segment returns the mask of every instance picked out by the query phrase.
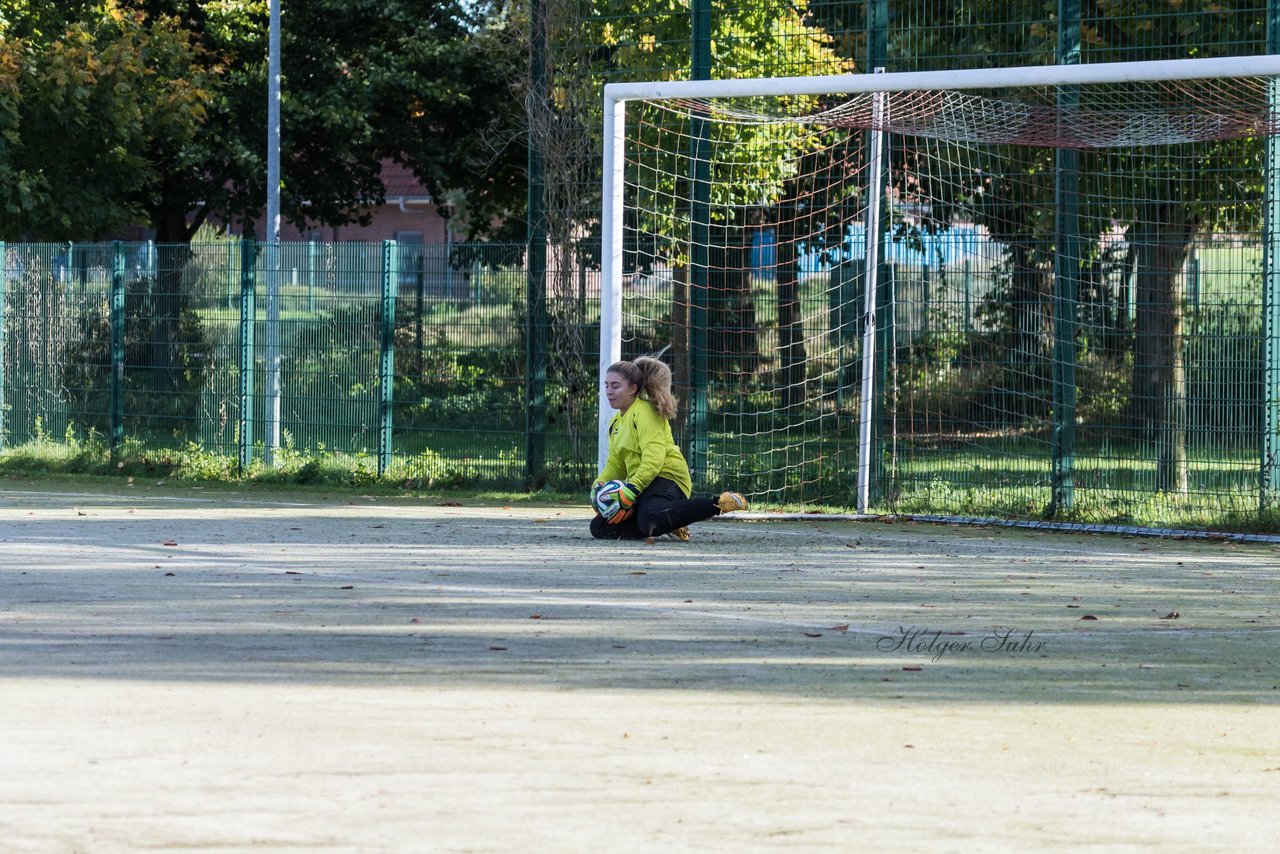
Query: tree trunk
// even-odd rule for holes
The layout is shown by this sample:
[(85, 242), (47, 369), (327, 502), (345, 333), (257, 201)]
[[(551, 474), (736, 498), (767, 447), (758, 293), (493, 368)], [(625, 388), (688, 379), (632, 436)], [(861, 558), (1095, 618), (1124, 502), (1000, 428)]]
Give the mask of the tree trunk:
[(749, 264), (750, 244), (744, 241), (745, 229), (712, 227), (708, 258), (708, 373), (723, 376), (734, 373), (753, 375), (759, 368), (759, 346)]
[(155, 280), (150, 283), (153, 310), (151, 359), (152, 387), (156, 393), (177, 393), (182, 387), (181, 343), (179, 330), (184, 299), (185, 278), (192, 255), (189, 242), (190, 236), (184, 222), (166, 222), (162, 220), (157, 223)]
[(1012, 338), (1010, 373), (1003, 405), (1007, 415), (1016, 420), (1048, 417), (1047, 407), (1051, 394), (1048, 383), (1049, 371), (1045, 369), (1050, 360), (1052, 348), (1052, 319), (1048, 307), (1049, 275), (1038, 262), (1034, 247), (1026, 243), (1013, 242), (1010, 247), (1011, 273), (1010, 302), (1008, 316)]
[(1052, 348), (1052, 330), (1050, 316), (1045, 310), (1048, 278), (1045, 270), (1036, 263), (1033, 250), (1026, 245), (1014, 244), (1011, 249), (1012, 255), (1012, 270), (1011, 313), (1018, 356), (1032, 360), (1040, 360)]
[(1148, 205), (1143, 224), (1130, 229), (1137, 265), (1132, 406), (1132, 420), (1142, 440), (1155, 443), (1157, 455), (1156, 488), (1166, 492), (1187, 492), (1187, 447), (1186, 443), (1187, 393), (1182, 336), (1182, 303), (1179, 278), (1197, 224), (1174, 203), (1166, 202)]
[[(784, 213), (780, 218), (777, 235), (775, 276), (777, 300), (778, 349), (780, 386), (779, 391), (779, 405), (784, 411), (802, 405), (805, 398), (806, 354), (804, 343), (803, 318), (800, 303), (799, 275), (794, 217)], [(785, 212), (794, 207), (785, 203), (780, 209)]]

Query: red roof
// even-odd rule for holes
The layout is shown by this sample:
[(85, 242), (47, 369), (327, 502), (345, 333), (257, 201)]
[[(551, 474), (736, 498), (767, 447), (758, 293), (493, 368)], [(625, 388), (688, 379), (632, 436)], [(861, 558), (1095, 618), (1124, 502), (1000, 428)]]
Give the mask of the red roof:
[(380, 176), (388, 197), (401, 197), (425, 199), (430, 199), (430, 194), (408, 168), (389, 160), (383, 161)]

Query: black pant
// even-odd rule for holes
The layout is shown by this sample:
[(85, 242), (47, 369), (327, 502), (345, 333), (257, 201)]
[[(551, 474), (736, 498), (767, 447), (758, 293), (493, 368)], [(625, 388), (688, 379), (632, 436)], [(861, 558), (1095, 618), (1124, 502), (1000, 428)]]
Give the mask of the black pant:
[(635, 512), (627, 519), (616, 525), (609, 525), (604, 518), (598, 515), (591, 520), (590, 529), (592, 536), (597, 539), (639, 539), (661, 536), (678, 528), (718, 515), (720, 510), (716, 502), (709, 498), (686, 498), (679, 485), (669, 479), (658, 477), (641, 492), (637, 499)]

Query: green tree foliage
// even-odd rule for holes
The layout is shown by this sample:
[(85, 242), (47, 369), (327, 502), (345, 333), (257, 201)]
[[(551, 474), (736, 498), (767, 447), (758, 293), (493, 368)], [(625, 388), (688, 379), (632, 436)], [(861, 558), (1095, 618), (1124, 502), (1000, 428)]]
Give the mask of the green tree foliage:
[[(707, 130), (715, 159), (707, 166), (710, 220), (708, 349), (715, 368), (753, 374), (761, 358), (747, 256), (750, 249), (749, 227), (794, 218), (794, 195), (803, 188), (795, 182), (806, 156), (824, 147), (822, 136), (800, 124), (712, 121)], [(570, 113), (593, 130), (600, 126), (598, 86), (608, 80), (677, 80), (690, 78), (691, 20), (687, 3), (598, 2), (593, 16), (573, 38), (574, 43), (601, 46), (583, 62), (590, 73), (556, 77), (554, 102), (563, 129)], [(629, 137), (640, 154), (629, 164), (630, 208), (640, 213), (627, 225), (677, 270), (672, 304), (673, 360), (678, 375), (689, 376), (684, 364), (688, 344), (681, 339), (688, 327), (685, 270), (689, 261), (688, 226), (693, 189), (688, 136), (697, 130), (692, 124), (676, 127), (680, 115), (661, 106), (634, 106), (629, 109)], [(726, 79), (784, 74), (830, 73), (851, 70), (851, 64), (837, 55), (831, 39), (808, 19), (805, 4), (767, 1), (754, 3), (712, 2), (711, 76)], [(808, 112), (818, 107), (819, 99), (800, 96), (782, 99), (738, 99), (732, 106), (741, 111)], [(798, 314), (780, 311), (782, 332), (786, 360), (797, 366), (803, 362)], [(789, 276), (778, 299), (784, 307), (794, 306)], [(576, 200), (565, 208), (575, 213), (599, 208)]]
[[(265, 175), (267, 35), (267, 0), (110, 0), (76, 3), (16, 0), (0, 23), (6, 30), (0, 62), (0, 175), (5, 178), (0, 236), (88, 240), (140, 219), (155, 228), (159, 243), (185, 243), (208, 218), (253, 222), (266, 198)], [(522, 152), (507, 143), (518, 137), (518, 106), (497, 56), (510, 42), (489, 36), (494, 27), (487, 4), (417, 0), (314, 0), (284, 5), (282, 42), (282, 212), (300, 226), (368, 221), (369, 208), (384, 199), (379, 173), (382, 160), (392, 159), (413, 169), (435, 196), (462, 191), (477, 230), (518, 206)]]
[(163, 179), (163, 169), (149, 154), (155, 150), (194, 142), (215, 82), (209, 73), (189, 73), (201, 51), (189, 32), (174, 18), (147, 19), (109, 3), (89, 20), (65, 22), (52, 14), (32, 17), (28, 36), (6, 37), (0, 68), (0, 89), (16, 90), (16, 97), (0, 95), (5, 151), (0, 161), (13, 178), (5, 182), (0, 219), (0, 235), (48, 240), (82, 239), (125, 227), (146, 214), (141, 196)]
[[(807, 21), (804, 4), (769, 1), (749, 4), (714, 2), (711, 42), (713, 75), (717, 80), (785, 74), (836, 73), (852, 70), (852, 64), (836, 55), (830, 37)], [(779, 123), (714, 122), (710, 132), (718, 155), (711, 168), (711, 204), (713, 219), (724, 223), (740, 219), (746, 209), (772, 206), (786, 197), (786, 183), (794, 177), (802, 156), (823, 146), (820, 136), (802, 125)], [(598, 16), (598, 43), (604, 45), (606, 60), (596, 73), (611, 79), (674, 80), (689, 79), (690, 16), (684, 3), (671, 8), (642, 4), (642, 8)], [(651, 153), (645, 163), (646, 178), (635, 191), (657, 199), (686, 191), (682, 175), (688, 150), (675, 150), (655, 144), (667, 124), (660, 108), (650, 108), (646, 125), (636, 134), (639, 149)], [(738, 99), (733, 105), (736, 110), (800, 114), (817, 108), (819, 99), (804, 95), (775, 99)], [(662, 235), (679, 233), (684, 219), (678, 215), (636, 225)], [(640, 200), (636, 208), (655, 211), (661, 206)], [(597, 105), (590, 116), (594, 121), (600, 112)]]

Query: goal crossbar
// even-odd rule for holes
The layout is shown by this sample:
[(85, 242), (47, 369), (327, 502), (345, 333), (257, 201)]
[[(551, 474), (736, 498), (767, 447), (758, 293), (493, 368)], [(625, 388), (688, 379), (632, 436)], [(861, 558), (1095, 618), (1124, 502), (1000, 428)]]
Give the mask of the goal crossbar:
[(1066, 65), (1048, 65), (942, 71), (867, 73), (817, 76), (610, 83), (603, 87), (606, 119), (613, 103), (631, 100), (658, 100), (751, 97), (774, 95), (803, 95), (856, 94), (885, 91), (982, 89), (1011, 86), (1081, 85), (1138, 82), (1165, 82), (1226, 77), (1259, 77), (1280, 76), (1280, 55), (1246, 56)]

